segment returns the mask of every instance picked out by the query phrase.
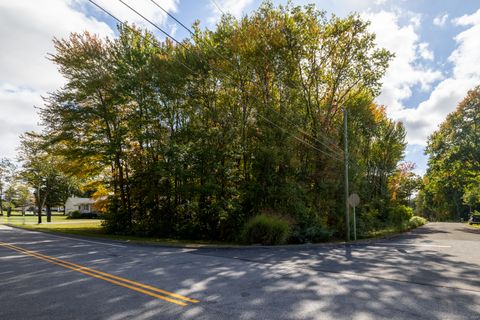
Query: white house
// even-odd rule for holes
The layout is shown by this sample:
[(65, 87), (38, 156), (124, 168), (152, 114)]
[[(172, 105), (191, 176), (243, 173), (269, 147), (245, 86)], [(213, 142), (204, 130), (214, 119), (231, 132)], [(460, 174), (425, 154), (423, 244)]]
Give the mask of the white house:
[(67, 212), (78, 211), (81, 213), (90, 213), (94, 211), (93, 208), (94, 203), (95, 205), (95, 200), (89, 198), (69, 197), (66, 202), (65, 205), (65, 211)]

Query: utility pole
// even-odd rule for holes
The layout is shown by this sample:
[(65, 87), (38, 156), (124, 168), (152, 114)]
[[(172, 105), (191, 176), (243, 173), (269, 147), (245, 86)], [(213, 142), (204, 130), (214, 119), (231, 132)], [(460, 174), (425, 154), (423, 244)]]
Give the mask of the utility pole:
[(346, 242), (350, 241), (350, 237), (349, 206), (348, 197), (349, 199), (349, 189), (348, 191), (349, 184), (348, 169), (349, 171), (348, 160), (348, 121), (348, 115), (346, 107), (342, 107), (344, 115), (344, 162), (345, 170), (344, 174), (345, 202), (345, 208), (346, 230)]

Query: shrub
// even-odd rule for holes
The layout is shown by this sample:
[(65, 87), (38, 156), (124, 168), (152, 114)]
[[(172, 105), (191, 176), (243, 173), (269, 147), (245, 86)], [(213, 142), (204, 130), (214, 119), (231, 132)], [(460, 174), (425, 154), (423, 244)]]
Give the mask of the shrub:
[(416, 228), (425, 224), (426, 224), (427, 220), (425, 218), (418, 216), (414, 216), (409, 220), (408, 225), (411, 228)]
[(81, 213), (77, 210), (73, 211), (71, 211), (67, 213), (68, 219), (80, 219), (81, 217)]
[(87, 213), (82, 213), (81, 216), (82, 219), (96, 219), (101, 218), (101, 215), (99, 213), (95, 212), (89, 212)]
[(67, 215), (67, 219), (93, 219), (100, 218), (100, 216), (99, 214), (94, 212), (86, 213), (82, 213), (77, 210), (66, 213), (68, 214)]
[(407, 206), (403, 205), (399, 205), (389, 209), (389, 222), (394, 224), (395, 225), (399, 225), (410, 220), (413, 216), (413, 209)]
[(366, 207), (357, 217), (357, 231), (360, 237), (368, 237), (370, 232), (383, 228), (381, 223), (379, 210)]
[(324, 242), (330, 240), (333, 236), (333, 230), (325, 229), (318, 225), (314, 225), (306, 228), (301, 229), (297, 229), (292, 232), (291, 240), (295, 243), (313, 243)]
[(248, 221), (245, 225), (243, 233), (243, 238), (247, 243), (254, 244), (273, 245), (285, 243), (289, 236), (290, 232), (290, 227), (288, 222), (283, 218), (276, 216), (270, 216), (263, 214), (254, 217)]

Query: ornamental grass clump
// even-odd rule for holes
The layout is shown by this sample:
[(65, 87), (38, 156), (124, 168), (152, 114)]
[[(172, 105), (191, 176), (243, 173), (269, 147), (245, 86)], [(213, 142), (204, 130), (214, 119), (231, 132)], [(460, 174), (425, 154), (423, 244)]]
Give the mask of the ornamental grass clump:
[(421, 226), (427, 223), (427, 221), (425, 218), (418, 216), (413, 216), (409, 221), (408, 223), (410, 228), (416, 228)]
[(247, 222), (244, 227), (243, 238), (246, 243), (253, 244), (276, 245), (285, 243), (289, 237), (290, 233), (290, 226), (287, 220), (281, 217), (262, 214), (254, 217)]

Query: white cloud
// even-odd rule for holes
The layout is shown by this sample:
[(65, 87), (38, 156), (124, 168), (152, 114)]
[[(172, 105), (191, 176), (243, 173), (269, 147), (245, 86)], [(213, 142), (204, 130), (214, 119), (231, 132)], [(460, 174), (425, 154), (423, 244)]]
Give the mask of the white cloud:
[(21, 89), (7, 85), (0, 85), (0, 109), (1, 113), (0, 118), (0, 157), (7, 157), (13, 159), (16, 157), (16, 148), (18, 147), (19, 135), (28, 130), (35, 130), (38, 122), (38, 116), (34, 109), (34, 105), (39, 106), (42, 102), (41, 96), (42, 92), (25, 89)]
[(246, 7), (253, 3), (253, 0), (210, 0), (210, 8), (213, 14), (207, 18), (207, 23), (210, 25), (214, 25), (219, 19), (223, 13), (228, 13), (238, 18), (242, 15)]
[(457, 25), (469, 27), (460, 33), (454, 38), (458, 45), (449, 57), (449, 61), (453, 64), (453, 71), (451, 77), (440, 82), (433, 90), (427, 100), (419, 104), (418, 108), (414, 109), (409, 109), (403, 108), (396, 113), (396, 118), (403, 121), (406, 125), (407, 131), (407, 139), (409, 143), (425, 145), (427, 138), (438, 126), (450, 112), (454, 111), (458, 103), (466, 96), (467, 92), (475, 86), (480, 84), (480, 66), (477, 61), (480, 61), (480, 43), (478, 40), (478, 34), (480, 34), (480, 10), (471, 15), (466, 15), (454, 20)]
[(478, 82), (471, 78), (469, 79), (464, 78), (462, 79), (449, 78), (444, 80), (437, 85), (427, 100), (419, 104), (417, 109), (402, 109), (397, 116), (398, 119), (403, 121), (406, 125), (407, 131), (407, 141), (412, 144), (425, 145), (428, 137), (438, 126), (445, 118), (448, 114), (454, 110), (456, 106), (466, 94), (468, 90), (472, 88)]
[(480, 23), (480, 11), (479, 9), (476, 13), (468, 15), (464, 15), (453, 20), (453, 22), (454, 24), (463, 26), (476, 25)]
[[(2, 49), (0, 55), (0, 157), (15, 157), (19, 141), (18, 136), (26, 130), (39, 130), (38, 123), (39, 119), (34, 106), (42, 106), (41, 96), (60, 87), (64, 81), (60, 74), (56, 71), (56, 66), (47, 59), (47, 54), (54, 52), (52, 41), (53, 37), (62, 38), (66, 37), (72, 32), (81, 32), (85, 30), (103, 36), (114, 36), (114, 31), (107, 24), (94, 17), (87, 15), (86, 12), (96, 12), (99, 17), (98, 10), (85, 0), (45, 0), (41, 1), (21, 0), (12, 1), (0, 0), (0, 38), (2, 42)], [(122, 20), (126, 20), (145, 26), (146, 22), (118, 2), (103, 0), (95, 0), (99, 4)], [(165, 14), (148, 0), (137, 1), (125, 0), (153, 21), (160, 24), (166, 23)], [(177, 0), (156, 0), (160, 5), (169, 11), (175, 11)]]
[(0, 39), (2, 39), (2, 50), (0, 50), (0, 111), (0, 157), (15, 157), (15, 150), (18, 145), (18, 135), (24, 131), (37, 129), (38, 117), (33, 106), (42, 104), (41, 95), (60, 87), (63, 83), (63, 79), (57, 71), (55, 66), (46, 58), (47, 54), (54, 52), (52, 37), (66, 37), (71, 31), (80, 31), (87, 29), (97, 34), (104, 35), (113, 35), (113, 32), (108, 25), (72, 9), (73, 1), (54, 0), (38, 1), (17, 0), (19, 1), (0, 1)]
[[(464, 26), (470, 26), (468, 29), (462, 32), (455, 37), (456, 42), (458, 43), (458, 47), (456, 49), (451, 55), (449, 59), (454, 65), (453, 73), (455, 78), (475, 78), (477, 79), (480, 74), (480, 43), (479, 39), (480, 29), (480, 8), (476, 13), (469, 17), (464, 16), (457, 20), (457, 24)], [(465, 22), (467, 21), (472, 21), (469, 23)], [(469, 18), (477, 18), (475, 19), (471, 19)]]
[(419, 53), (422, 58), (426, 60), (434, 60), (434, 54), (429, 48), (429, 44), (424, 42), (422, 44), (421, 42), (418, 46)]
[(47, 53), (53, 52), (52, 37), (66, 37), (72, 31), (80, 31), (88, 29), (95, 33), (103, 35), (112, 35), (113, 33), (109, 26), (102, 22), (71, 9), (71, 1), (54, 0), (38, 1), (20, 0), (16, 1), (0, 1), (0, 39), (2, 39), (2, 50), (0, 50), (0, 84), (5, 84), (37, 90), (47, 91), (62, 84), (62, 77), (56, 72), (56, 68), (46, 59)]
[[(148, 29), (155, 32), (158, 32), (153, 26), (125, 5), (118, 1), (106, 0), (93, 0), (99, 5), (108, 11), (122, 21), (127, 21)], [(141, 14), (150, 21), (161, 26), (166, 24), (167, 15), (151, 1), (147, 0), (122, 0), (129, 6)], [(168, 12), (175, 12), (177, 9), (177, 4), (178, 0), (155, 0), (156, 3)], [(87, 5), (94, 8), (98, 13), (103, 12), (85, 0), (75, 0), (76, 3), (80, 4), (84, 9)]]
[(415, 28), (416, 28), (420, 27), (422, 18), (423, 17), (419, 14), (411, 12), (404, 12), (403, 14), (410, 16), (409, 21), (411, 25)]
[[(390, 116), (394, 118), (398, 118), (400, 113), (405, 107), (402, 102), (412, 96), (412, 87), (419, 86), (423, 90), (427, 91), (435, 81), (438, 81), (442, 76), (441, 72), (425, 67), (419, 60), (419, 54), (422, 59), (427, 60), (433, 59), (433, 52), (430, 51), (427, 43), (420, 42), (416, 29), (422, 18), (417, 14), (396, 12), (381, 11), (376, 13), (367, 13), (362, 16), (371, 21), (370, 29), (377, 34), (376, 42), (379, 46), (387, 49), (395, 54), (395, 58), (391, 61), (390, 66), (383, 80), (382, 94), (378, 97), (378, 102), (387, 106), (387, 110)], [(406, 25), (401, 26), (399, 21), (402, 15), (408, 17), (408, 21)]]
[(433, 24), (437, 26), (442, 27), (447, 23), (448, 19), (448, 14), (443, 14), (445, 15), (440, 15), (435, 17), (433, 20)]
[(169, 24), (168, 26), (170, 30), (169, 34), (173, 37), (177, 36), (176, 35), (176, 31), (177, 33), (178, 28), (177, 24), (173, 23), (175, 24)]

